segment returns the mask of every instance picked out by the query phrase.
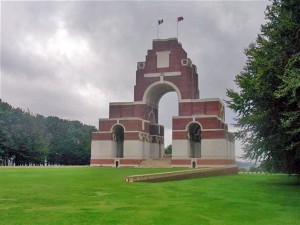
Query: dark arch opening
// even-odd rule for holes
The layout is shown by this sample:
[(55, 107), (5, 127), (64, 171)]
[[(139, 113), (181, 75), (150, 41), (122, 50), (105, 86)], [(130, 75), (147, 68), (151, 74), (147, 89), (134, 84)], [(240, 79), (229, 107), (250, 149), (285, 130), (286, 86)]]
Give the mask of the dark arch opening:
[(201, 128), (199, 124), (197, 123), (191, 123), (188, 127), (188, 136), (190, 144), (190, 157), (193, 158), (201, 158)]
[(124, 130), (123, 126), (119, 125), (115, 125), (113, 128), (113, 138), (115, 142), (116, 140), (116, 158), (123, 158), (124, 156)]

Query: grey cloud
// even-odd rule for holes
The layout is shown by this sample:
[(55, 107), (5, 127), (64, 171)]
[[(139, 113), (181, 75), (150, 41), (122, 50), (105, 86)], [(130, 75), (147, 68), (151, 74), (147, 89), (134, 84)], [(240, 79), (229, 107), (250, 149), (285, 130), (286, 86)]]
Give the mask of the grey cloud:
[[(260, 24), (264, 23), (264, 10), (269, 1), (253, 2), (207, 2), (203, 1), (185, 2), (100, 2), (96, 1), (48, 2), (19, 2), (2, 2), (1, 14), (2, 20), (1, 47), (2, 99), (14, 105), (29, 109), (35, 113), (60, 116), (66, 118), (77, 119), (87, 123), (97, 125), (98, 117), (108, 117), (108, 103), (116, 101), (133, 101), (133, 89), (135, 81), (136, 62), (145, 60), (145, 56), (152, 45), (152, 39), (156, 39), (157, 25), (157, 20), (163, 18), (164, 22), (159, 28), (160, 38), (176, 37), (176, 16), (183, 16), (185, 20), (179, 23), (179, 40), (198, 69), (200, 93), (201, 98), (214, 97), (225, 98), (226, 88), (236, 88), (233, 81), (235, 75), (241, 71), (245, 63), (244, 48), (254, 41), (259, 30)], [(54, 36), (61, 25), (70, 39), (83, 41), (87, 48), (86, 53), (74, 52), (71, 58), (49, 52), (46, 45)], [(168, 94), (161, 99), (160, 120), (165, 124), (166, 128), (170, 128), (171, 115), (177, 114), (176, 95)], [(234, 114), (227, 109), (227, 122), (232, 124)], [(30, 44), (38, 45), (42, 54), (38, 54), (35, 48), (30, 49)]]
[(10, 74), (10, 76), (20, 77), (26, 77), (29, 79), (53, 79), (53, 76), (56, 72), (57, 68), (59, 68), (59, 63), (54, 60), (50, 61), (46, 58), (36, 55), (31, 54), (31, 52), (24, 52), (17, 47), (13, 46), (9, 46), (4, 44), (2, 47), (1, 52), (2, 56), (1, 67), (2, 72), (4, 73), (6, 72)]
[(45, 35), (49, 35), (52, 31), (56, 29), (57, 24), (57, 20), (59, 20), (60, 14), (63, 10), (64, 6), (60, 3), (46, 2), (18, 1), (14, 1), (8, 2), (2, 2), (2, 9), (1, 13), (2, 25), (2, 33), (2, 38), (5, 39), (6, 37), (10, 39), (18, 39), (29, 33), (33, 33), (41, 38)]

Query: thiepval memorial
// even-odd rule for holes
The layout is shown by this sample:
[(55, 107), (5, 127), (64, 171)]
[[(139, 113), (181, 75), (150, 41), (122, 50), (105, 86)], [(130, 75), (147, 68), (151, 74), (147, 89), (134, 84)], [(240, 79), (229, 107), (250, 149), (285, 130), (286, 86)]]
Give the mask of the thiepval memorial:
[(225, 121), (225, 108), (223, 102), (217, 98), (201, 99), (199, 95), (197, 68), (188, 57), (186, 52), (176, 38), (153, 40), (152, 49), (148, 50), (145, 61), (137, 62), (136, 81), (134, 88), (134, 102), (115, 102), (109, 104), (109, 118), (99, 118), (99, 131), (92, 133), (91, 166), (138, 166), (144, 161), (153, 158), (164, 158), (164, 127), (158, 123), (158, 108), (161, 97), (168, 92), (176, 92), (178, 97), (178, 116), (172, 117), (172, 156), (170, 160), (172, 167), (209, 167), (236, 166), (234, 146), (235, 142), (233, 134), (228, 131), (228, 127)]

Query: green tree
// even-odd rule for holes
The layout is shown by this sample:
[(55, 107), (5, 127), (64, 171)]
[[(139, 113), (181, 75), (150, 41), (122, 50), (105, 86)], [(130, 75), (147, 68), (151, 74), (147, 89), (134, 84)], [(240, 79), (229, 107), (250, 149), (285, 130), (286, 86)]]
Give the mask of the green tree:
[(165, 148), (165, 154), (172, 154), (172, 145), (171, 144), (169, 145)]
[(0, 165), (8, 165), (8, 163), (13, 161), (17, 165), (25, 165), (32, 164), (36, 165), (43, 164), (45, 159), (51, 164), (72, 165), (78, 165), (89, 164), (91, 143), (91, 133), (96, 130), (93, 126), (85, 125), (78, 121), (71, 121), (59, 119), (58, 117), (45, 117), (41, 115), (33, 115), (28, 111), (26, 112), (20, 108), (15, 109), (8, 104), (0, 101)]
[(10, 156), (11, 151), (9, 150), (11, 150), (10, 146), (12, 145), (11, 142), (11, 138), (9, 130), (9, 127), (6, 125), (11, 121), (9, 121), (11, 117), (12, 113), (12, 108), (9, 104), (5, 103), (3, 103), (0, 99), (0, 165), (8, 165), (8, 160), (10, 159), (11, 155)]
[(300, 159), (300, 5), (298, 0), (273, 0), (272, 4), (266, 8), (266, 15), (267, 23), (261, 27), (261, 34), (259, 34), (255, 43), (250, 44), (249, 48), (245, 52), (247, 58), (247, 62), (242, 72), (236, 76), (235, 82), (239, 88), (239, 91), (227, 90), (227, 95), (229, 98), (227, 105), (237, 113), (236, 124), (240, 129), (235, 135), (245, 143), (245, 158), (262, 161), (262, 166), (269, 171), (282, 171), (291, 173), (296, 171), (295, 165), (297, 165)]
[(29, 164), (41, 164), (43, 161), (47, 153), (46, 145), (42, 136), (43, 132), (43, 128), (38, 125), (38, 121), (29, 112), (25, 112), (20, 109), (15, 109), (8, 104), (1, 102), (0, 107), (0, 156), (2, 164), (8, 165), (8, 161), (13, 161), (16, 165)]
[(91, 137), (93, 131), (96, 131), (95, 127), (91, 126), (85, 125), (78, 121), (71, 121), (59, 119), (58, 117), (48, 117), (46, 120), (46, 128), (47, 138), (49, 141), (49, 151), (48, 160), (50, 164), (73, 165), (84, 165), (89, 164), (90, 159)]

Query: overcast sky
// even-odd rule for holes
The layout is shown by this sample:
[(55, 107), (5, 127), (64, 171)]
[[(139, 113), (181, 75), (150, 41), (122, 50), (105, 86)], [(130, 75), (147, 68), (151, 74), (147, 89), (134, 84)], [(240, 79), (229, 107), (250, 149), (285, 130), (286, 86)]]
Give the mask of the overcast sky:
[[(133, 89), (135, 82), (136, 62), (144, 61), (147, 50), (152, 48), (152, 40), (157, 38), (157, 19), (163, 19), (164, 23), (159, 26), (159, 38), (167, 38), (176, 37), (176, 20), (178, 16), (183, 16), (184, 20), (179, 23), (179, 34), (178, 38), (189, 57), (197, 67), (199, 78), (200, 98), (216, 98), (226, 99), (226, 89), (237, 89), (233, 81), (236, 74), (240, 72), (245, 64), (244, 50), (250, 43), (254, 42), (260, 30), (260, 25), (265, 23), (264, 12), (269, 1), (235, 1), (151, 2), (139, 1), (135, 2), (67, 1), (23, 1), (1, 2), (1, 99), (14, 106), (28, 109), (33, 113), (48, 116), (57, 116), (62, 118), (81, 121), (86, 124), (98, 126), (98, 118), (108, 118), (109, 102), (133, 101)], [(171, 116), (178, 115), (177, 104), (177, 97), (175, 93), (168, 93), (161, 99), (160, 106), (159, 122), (166, 127), (166, 144), (170, 143)], [(231, 130), (234, 116), (233, 112), (226, 108), (226, 121), (229, 125)], [(236, 142), (237, 157), (241, 155), (240, 144)]]

